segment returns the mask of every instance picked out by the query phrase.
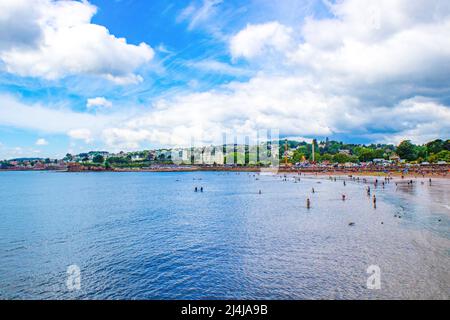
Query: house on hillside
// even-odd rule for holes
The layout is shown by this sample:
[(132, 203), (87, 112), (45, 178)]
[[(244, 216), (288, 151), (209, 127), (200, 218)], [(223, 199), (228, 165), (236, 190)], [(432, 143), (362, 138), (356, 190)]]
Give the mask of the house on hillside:
[(339, 150), (340, 155), (341, 154), (344, 154), (349, 156), (351, 155), (351, 151), (346, 149), (341, 149), (343, 150)]
[(135, 155), (131, 155), (131, 161), (136, 162), (143, 161), (145, 160), (143, 156), (140, 155), (142, 154), (133, 154)]
[(396, 163), (401, 162), (401, 158), (397, 155), (398, 154), (392, 153), (389, 158), (391, 160), (395, 162)]

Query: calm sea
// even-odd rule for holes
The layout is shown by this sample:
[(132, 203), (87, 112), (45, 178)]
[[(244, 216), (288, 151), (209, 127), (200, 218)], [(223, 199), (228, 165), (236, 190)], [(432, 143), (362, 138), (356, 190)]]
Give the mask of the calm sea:
[[(311, 299), (348, 299), (415, 298), (450, 299), (450, 180), (434, 180), (431, 186), (418, 180), (413, 186), (389, 184), (372, 189), (378, 198), (376, 210), (367, 194), (363, 183), (348, 182), (303, 178), (296, 183), (292, 178), (285, 179), (275, 176), (256, 176), (245, 173), (68, 173), (46, 172), (0, 172), (0, 299)], [(381, 290), (369, 289), (367, 283), (369, 266), (379, 266)], [(80, 291), (66, 285), (73, 275), (66, 272), (73, 265), (80, 269)], [(311, 210), (306, 208), (306, 197), (311, 197)], [(205, 192), (194, 192), (195, 187), (203, 187)], [(340, 199), (345, 192), (347, 201)]]

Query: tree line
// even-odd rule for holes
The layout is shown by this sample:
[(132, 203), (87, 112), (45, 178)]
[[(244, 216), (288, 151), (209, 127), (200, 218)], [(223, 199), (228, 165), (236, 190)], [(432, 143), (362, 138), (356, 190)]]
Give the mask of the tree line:
[[(324, 141), (320, 142), (314, 141), (315, 161), (320, 162), (327, 161), (337, 163), (342, 163), (351, 162), (355, 163), (362, 162), (369, 162), (375, 159), (383, 159), (388, 160), (396, 157), (396, 156), (409, 162), (413, 162), (420, 163), (425, 162), (436, 163), (440, 161), (445, 161), (450, 164), (450, 139), (444, 140), (438, 139), (422, 145), (413, 144), (410, 140), (404, 140), (397, 146), (390, 144), (372, 144), (368, 145), (354, 144), (346, 144), (336, 141)], [(308, 160), (312, 162), (312, 145), (305, 142), (288, 141), (288, 150), (294, 150), (293, 155), (288, 158), (291, 163), (297, 163)], [(284, 158), (286, 149), (285, 143), (280, 143), (280, 156)]]

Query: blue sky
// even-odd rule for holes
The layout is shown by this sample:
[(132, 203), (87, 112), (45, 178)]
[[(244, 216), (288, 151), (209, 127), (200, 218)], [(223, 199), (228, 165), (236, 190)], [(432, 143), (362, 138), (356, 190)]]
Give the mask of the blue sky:
[(448, 138), (450, 117), (450, 43), (450, 5), (444, 0), (415, 0), (371, 1), (369, 5), (356, 0), (328, 1), (315, 0), (251, 1), (213, 0), (174, 1), (116, 0), (67, 1), (40, 0), (0, 0), (0, 133), (0, 159), (16, 157), (55, 157), (97, 149), (113, 151), (129, 151), (163, 146), (188, 145), (193, 139), (203, 144), (218, 143), (223, 132), (232, 132), (237, 135), (250, 135), (260, 129), (280, 129), (280, 135), (302, 139), (331, 137), (349, 142), (382, 142), (395, 143), (407, 138), (419, 143), (436, 138)]

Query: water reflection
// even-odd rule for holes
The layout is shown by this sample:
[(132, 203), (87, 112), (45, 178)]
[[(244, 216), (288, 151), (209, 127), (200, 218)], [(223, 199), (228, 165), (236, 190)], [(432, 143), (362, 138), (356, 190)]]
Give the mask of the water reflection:
[[(257, 176), (253, 174), (205, 173), (84, 173), (78, 174), (18, 172), (14, 173), (0, 173), (0, 217), (0, 298), (163, 299), (246, 298), (250, 299), (373, 298), (449, 298), (450, 278), (450, 211), (448, 207), (450, 187), (448, 180), (435, 179), (431, 185), (419, 179), (407, 187), (400, 178), (382, 186), (381, 179), (375, 187), (375, 178), (366, 178), (365, 182), (342, 177), (331, 180), (327, 177)], [(66, 286), (67, 266), (79, 265), (82, 276), (81, 291), (68, 291)], [(366, 288), (367, 268), (372, 265), (380, 266), (382, 276), (382, 290), (370, 290)], [(377, 195), (377, 208), (373, 207), (373, 195)], [(204, 188), (204, 193), (194, 192), (195, 187)], [(370, 185), (372, 194), (368, 197), (366, 187)], [(307, 197), (311, 203), (309, 210), (306, 206)]]

